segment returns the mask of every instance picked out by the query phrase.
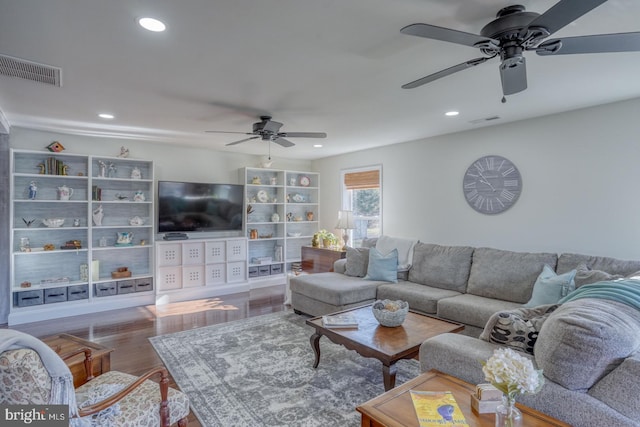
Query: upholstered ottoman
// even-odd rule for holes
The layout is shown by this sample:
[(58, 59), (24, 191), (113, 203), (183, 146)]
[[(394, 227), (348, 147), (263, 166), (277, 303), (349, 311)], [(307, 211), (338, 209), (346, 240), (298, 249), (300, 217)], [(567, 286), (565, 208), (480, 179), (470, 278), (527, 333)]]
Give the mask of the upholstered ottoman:
[(375, 302), (376, 298), (377, 286), (389, 282), (364, 280), (359, 277), (353, 277), (334, 272), (302, 275), (290, 278), (291, 302), (292, 307), (296, 313), (303, 313), (318, 316)]

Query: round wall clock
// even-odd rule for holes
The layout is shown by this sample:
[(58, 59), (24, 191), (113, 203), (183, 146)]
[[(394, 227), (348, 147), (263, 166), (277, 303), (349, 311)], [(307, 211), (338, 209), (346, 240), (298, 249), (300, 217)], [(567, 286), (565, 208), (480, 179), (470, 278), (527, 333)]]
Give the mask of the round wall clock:
[(466, 201), (476, 211), (483, 214), (497, 214), (505, 211), (515, 204), (519, 197), (522, 189), (522, 178), (516, 166), (509, 160), (503, 157), (495, 155), (488, 155), (480, 158), (468, 167), (463, 178), (463, 190)]
[(300, 177), (299, 180), (300, 185), (304, 187), (308, 187), (309, 186), (311, 182), (309, 177), (305, 175), (304, 175)]

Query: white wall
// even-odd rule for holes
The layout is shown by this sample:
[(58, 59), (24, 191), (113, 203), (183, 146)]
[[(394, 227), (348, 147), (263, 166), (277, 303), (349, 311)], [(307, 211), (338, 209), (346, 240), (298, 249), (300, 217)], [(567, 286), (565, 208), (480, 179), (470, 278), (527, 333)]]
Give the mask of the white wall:
[[(11, 127), (10, 144), (11, 148), (34, 150), (44, 150), (49, 143), (56, 140), (63, 144), (66, 153), (101, 155), (114, 157), (118, 155), (123, 145), (130, 149), (130, 157), (151, 160), (155, 161), (155, 176), (157, 180), (170, 180), (200, 182), (240, 183), (238, 169), (245, 167), (258, 167), (262, 156), (256, 156), (190, 147), (180, 147), (168, 144), (143, 141), (60, 134), (21, 128)], [(272, 169), (309, 170), (311, 162), (297, 160), (274, 158)]]
[[(574, 252), (640, 260), (640, 121), (636, 113), (640, 110), (640, 99), (623, 102), (471, 131), (388, 146), (314, 161), (313, 169), (321, 173), (322, 181), (321, 227), (332, 229), (340, 206), (339, 179), (341, 169), (376, 164), (383, 164), (383, 232), (388, 235), (418, 238), (422, 241), (441, 244), (483, 246), (522, 251)], [(523, 178), (523, 190), (519, 200), (510, 210), (498, 215), (490, 216), (477, 213), (468, 206), (462, 191), (462, 179), (467, 167), (476, 159), (489, 153), (504, 156), (516, 164)]]

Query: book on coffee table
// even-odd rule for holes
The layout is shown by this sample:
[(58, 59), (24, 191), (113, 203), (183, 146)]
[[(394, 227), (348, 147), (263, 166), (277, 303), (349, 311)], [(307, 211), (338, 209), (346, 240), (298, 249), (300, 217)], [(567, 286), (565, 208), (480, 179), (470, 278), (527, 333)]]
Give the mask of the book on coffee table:
[(451, 392), (435, 392), (410, 390), (411, 396), (418, 420), (421, 427), (454, 426), (469, 426), (460, 408)]
[(325, 328), (358, 328), (358, 324), (357, 320), (355, 316), (351, 314), (337, 314), (333, 315), (328, 315), (322, 316), (322, 323)]

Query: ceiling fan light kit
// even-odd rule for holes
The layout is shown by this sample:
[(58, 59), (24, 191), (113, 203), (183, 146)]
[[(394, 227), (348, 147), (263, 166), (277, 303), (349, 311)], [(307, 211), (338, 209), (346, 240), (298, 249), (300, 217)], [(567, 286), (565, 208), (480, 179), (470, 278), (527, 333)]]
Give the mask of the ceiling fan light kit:
[(501, 61), (499, 68), (503, 93), (503, 102), (507, 101), (504, 97), (523, 91), (527, 88), (526, 60), (523, 55), (525, 51), (535, 51), (539, 56), (591, 53), (624, 52), (640, 51), (640, 32), (579, 36), (543, 41), (544, 39), (608, 0), (561, 0), (542, 14), (526, 11), (523, 5), (511, 5), (499, 10), (495, 19), (483, 27), (479, 34), (475, 34), (422, 23), (411, 24), (401, 29), (401, 33), (431, 39), (465, 45), (479, 49), (485, 56), (461, 63), (406, 84), (402, 88), (411, 89), (483, 63), (498, 56)]

